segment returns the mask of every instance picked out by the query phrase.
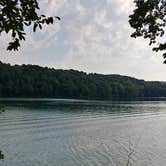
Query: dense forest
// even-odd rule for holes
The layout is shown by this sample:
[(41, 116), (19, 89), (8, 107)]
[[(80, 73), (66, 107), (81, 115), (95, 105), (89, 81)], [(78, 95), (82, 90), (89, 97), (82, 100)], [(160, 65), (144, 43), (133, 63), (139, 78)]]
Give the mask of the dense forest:
[(59, 70), (51, 68), (36, 66), (38, 65), (16, 65), (12, 66), (9, 64), (5, 64), (0, 61), (0, 97), (38, 97), (61, 98), (65, 98), (88, 99), (103, 99), (126, 98), (149, 97), (166, 97), (166, 82), (153, 82), (136, 79), (131, 77), (116, 75), (89, 74), (82, 72), (74, 70)]

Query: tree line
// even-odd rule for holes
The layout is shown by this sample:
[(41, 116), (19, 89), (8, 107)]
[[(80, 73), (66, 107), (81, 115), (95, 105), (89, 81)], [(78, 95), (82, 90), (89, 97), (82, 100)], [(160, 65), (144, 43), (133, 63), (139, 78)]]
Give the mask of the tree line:
[(153, 82), (136, 79), (131, 77), (116, 75), (105, 75), (93, 73), (89, 74), (81, 71), (71, 70), (65, 70), (42, 67), (35, 65), (14, 65), (14, 66), (0, 62), (0, 97), (36, 97), (61, 98), (66, 98), (89, 99), (103, 99), (126, 98), (149, 97), (166, 97), (166, 82)]

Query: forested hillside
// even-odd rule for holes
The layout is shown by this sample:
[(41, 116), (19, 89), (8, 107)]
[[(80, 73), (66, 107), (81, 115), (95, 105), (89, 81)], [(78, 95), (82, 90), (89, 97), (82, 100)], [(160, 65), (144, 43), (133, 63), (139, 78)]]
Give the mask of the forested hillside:
[(68, 98), (91, 99), (104, 99), (125, 98), (148, 97), (166, 97), (166, 82), (149, 82), (125, 76), (115, 75), (89, 74), (73, 70), (57, 70), (52, 68), (42, 67), (34, 65), (16, 65), (12, 66), (9, 64), (5, 64), (0, 61), (0, 97), (38, 97), (61, 98)]

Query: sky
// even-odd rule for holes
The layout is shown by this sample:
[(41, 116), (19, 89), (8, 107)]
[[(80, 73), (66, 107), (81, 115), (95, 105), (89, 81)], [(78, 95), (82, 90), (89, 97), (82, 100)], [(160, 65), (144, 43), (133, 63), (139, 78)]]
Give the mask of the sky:
[(73, 69), (90, 73), (117, 74), (131, 76), (140, 79), (149, 80), (166, 81), (166, 67), (163, 63), (162, 53), (158, 53), (152, 52), (151, 48), (148, 45), (148, 41), (141, 38), (137, 39), (134, 39), (130, 37), (133, 30), (129, 25), (128, 18), (134, 8), (133, 0), (40, 0), (40, 12), (49, 16), (60, 16), (62, 21), (55, 20), (54, 24), (50, 26), (44, 26), (41, 32), (39, 29), (37, 33), (33, 33), (31, 29), (27, 29), (26, 41), (21, 43), (21, 48), (16, 52), (9, 52), (5, 50), (11, 37), (4, 34), (0, 35), (0, 61), (13, 64), (33, 64), (61, 69)]

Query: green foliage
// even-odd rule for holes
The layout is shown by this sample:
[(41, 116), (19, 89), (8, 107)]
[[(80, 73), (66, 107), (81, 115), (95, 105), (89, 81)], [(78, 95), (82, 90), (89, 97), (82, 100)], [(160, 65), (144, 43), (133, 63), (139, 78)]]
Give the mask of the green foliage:
[(4, 159), (4, 155), (0, 149), (0, 160)]
[(125, 76), (115, 75), (88, 74), (81, 72), (73, 70), (58, 70), (40, 67), (35, 65), (27, 65), (17, 66), (19, 65), (12, 66), (9, 64), (0, 63), (0, 78), (1, 92), (0, 97), (39, 97), (62, 98), (66, 98), (89, 99), (105, 99), (126, 98), (149, 97), (166, 97), (166, 82), (148, 82), (140, 80)]
[[(33, 26), (33, 30), (35, 33), (37, 28), (42, 29), (43, 24), (53, 24), (54, 20), (54, 18), (52, 17), (47, 17), (44, 15), (43, 14), (41, 15), (38, 14), (39, 6), (37, 0), (1, 0), (0, 3), (0, 34), (3, 32), (8, 33), (6, 34), (10, 33), (12, 40), (7, 48), (7, 50), (18, 50), (18, 49), (20, 46), (20, 41), (25, 40), (26, 33), (25, 32), (25, 27)], [(59, 20), (61, 19), (58, 17), (54, 17)]]
[(5, 112), (5, 111), (4, 107), (0, 105), (0, 113)]
[[(166, 0), (134, 0), (135, 6), (135, 10), (134, 10), (132, 15), (129, 16), (129, 22), (132, 28), (136, 29), (135, 30), (132, 34), (131, 37), (137, 38), (138, 37), (142, 36), (146, 39), (149, 39), (149, 45), (155, 44), (153, 51), (164, 51), (163, 56), (165, 59), (166, 57), (166, 41), (162, 42), (162, 37), (164, 40), (165, 35), (166, 17)], [(166, 60), (163, 62), (166, 63)]]

